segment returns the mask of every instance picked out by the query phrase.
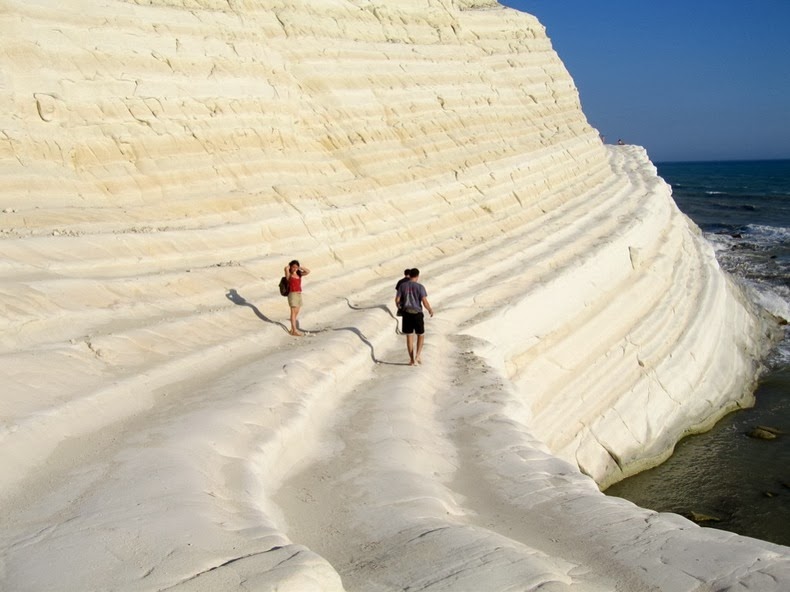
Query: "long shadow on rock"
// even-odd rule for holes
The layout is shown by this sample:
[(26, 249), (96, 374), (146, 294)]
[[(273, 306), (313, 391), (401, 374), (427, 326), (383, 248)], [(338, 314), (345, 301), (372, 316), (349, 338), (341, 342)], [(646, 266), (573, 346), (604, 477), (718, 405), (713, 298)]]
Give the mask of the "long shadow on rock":
[(282, 323), (271, 319), (266, 316), (254, 305), (250, 303), (235, 290), (237, 289), (229, 289), (225, 296), (236, 305), (250, 307), (258, 318), (268, 323), (279, 326), (287, 333), (290, 331), (287, 326)]

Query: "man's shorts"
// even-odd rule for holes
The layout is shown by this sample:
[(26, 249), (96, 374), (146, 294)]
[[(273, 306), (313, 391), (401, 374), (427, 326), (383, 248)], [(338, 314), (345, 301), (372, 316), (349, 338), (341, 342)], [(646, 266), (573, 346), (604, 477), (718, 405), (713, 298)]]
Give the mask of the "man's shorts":
[(422, 312), (414, 314), (409, 313), (404, 311), (402, 318), (402, 332), (405, 334), (410, 334), (415, 333), (418, 335), (424, 334), (424, 315)]
[(289, 307), (294, 308), (302, 308), (302, 292), (291, 292), (287, 295)]

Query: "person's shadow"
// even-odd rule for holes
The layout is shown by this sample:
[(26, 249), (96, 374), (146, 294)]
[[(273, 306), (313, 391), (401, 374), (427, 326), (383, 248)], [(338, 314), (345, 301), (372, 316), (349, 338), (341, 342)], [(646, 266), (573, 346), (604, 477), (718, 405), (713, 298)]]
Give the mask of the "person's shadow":
[[(379, 364), (408, 366), (407, 362), (388, 362), (376, 359), (374, 347), (361, 331), (353, 327), (347, 327), (349, 328), (335, 329), (336, 330), (345, 330), (353, 332), (360, 338), (360, 340), (370, 348), (371, 357), (374, 362)], [(397, 318), (386, 305), (383, 304), (370, 306), (365, 307), (353, 305), (348, 298), (344, 298), (349, 308), (356, 311), (378, 309), (382, 310), (388, 314), (395, 322), (396, 334), (401, 334), (398, 328), (398, 322)]]
[[(236, 289), (229, 289), (225, 295), (227, 299), (237, 305), (249, 307), (255, 314), (260, 319), (268, 323), (281, 327), (286, 333), (290, 333), (288, 327), (284, 324), (280, 322), (272, 320), (265, 315), (254, 305), (250, 303), (238, 293)], [(329, 330), (334, 331), (349, 331), (355, 335), (369, 348), (371, 359), (375, 364), (398, 365), (408, 366), (408, 363), (389, 362), (380, 360), (376, 357), (373, 345), (357, 327), (342, 327), (340, 328), (324, 329), (316, 331), (307, 331), (310, 333), (317, 333)], [(346, 301), (348, 305), (352, 310), (363, 310), (377, 308), (384, 310), (395, 320), (397, 326), (397, 319), (385, 305), (378, 305), (370, 307), (354, 307), (347, 298)]]
[(344, 298), (349, 308), (353, 310), (367, 310), (378, 309), (382, 310), (388, 314), (391, 318), (397, 322), (397, 318), (392, 312), (389, 307), (383, 304), (374, 305), (370, 306), (357, 306), (352, 304), (348, 298)]
[(265, 322), (279, 326), (287, 333), (289, 332), (288, 327), (282, 323), (271, 319), (266, 316), (254, 305), (250, 303), (237, 292), (236, 289), (229, 289), (225, 296), (232, 302), (237, 305), (251, 308), (257, 317)]
[(344, 298), (349, 308), (353, 310), (367, 310), (378, 309), (382, 310), (388, 314), (395, 322), (395, 330), (396, 334), (402, 334), (399, 327), (399, 323), (397, 318), (392, 312), (389, 307), (383, 304), (376, 305), (364, 307), (360, 306), (356, 306), (352, 304), (348, 298)]
[(374, 346), (364, 334), (360, 330), (355, 327), (342, 327), (340, 328), (333, 328), (332, 331), (347, 331), (353, 333), (369, 348), (371, 360), (376, 364), (387, 365), (397, 365), (408, 366), (407, 362), (392, 362), (381, 360), (376, 357)]

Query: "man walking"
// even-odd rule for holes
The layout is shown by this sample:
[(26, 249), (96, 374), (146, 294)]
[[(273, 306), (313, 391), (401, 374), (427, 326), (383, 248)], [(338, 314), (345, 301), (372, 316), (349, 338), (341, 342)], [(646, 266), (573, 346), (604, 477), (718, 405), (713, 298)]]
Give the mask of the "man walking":
[(402, 316), (402, 311), (398, 304), (398, 290), (402, 284), (410, 281), (409, 272), (410, 274), (411, 269), (404, 269), (404, 276), (398, 280), (395, 287), (396, 293), (396, 301), (395, 299), (396, 306), (396, 311), (397, 316)]
[[(427, 292), (423, 285), (419, 283), (419, 270), (415, 268), (408, 271), (409, 282), (404, 282), (399, 285), (396, 297), (396, 305), (402, 312), (402, 331), (406, 336), (407, 348), (411, 366), (421, 363), (421, 353), (424, 341), (424, 322), (423, 305), (427, 310), (432, 318), (433, 310), (427, 298)], [(417, 336), (415, 349), (414, 334)]]

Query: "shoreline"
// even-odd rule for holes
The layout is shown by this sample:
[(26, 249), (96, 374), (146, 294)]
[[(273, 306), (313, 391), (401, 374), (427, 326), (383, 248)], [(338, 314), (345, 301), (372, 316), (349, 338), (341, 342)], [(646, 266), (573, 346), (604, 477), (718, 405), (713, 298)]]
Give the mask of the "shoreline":
[[(748, 431), (759, 425), (782, 426), (786, 421), (786, 416), (771, 416), (772, 402), (761, 401), (760, 391), (770, 387), (762, 381), (758, 387), (758, 402), (754, 407), (743, 409), (725, 417), (708, 432), (692, 435), (678, 443), (677, 452), (667, 462), (614, 485), (605, 492), (659, 512), (670, 512), (684, 516), (699, 525), (786, 546), (790, 541), (782, 516), (786, 513), (786, 487), (781, 479), (783, 464), (780, 459), (784, 451), (774, 442), (749, 441)], [(766, 378), (774, 382), (776, 373), (788, 375), (785, 369), (771, 371)], [(693, 468), (706, 466), (702, 474)], [(669, 484), (676, 484), (674, 492)]]

